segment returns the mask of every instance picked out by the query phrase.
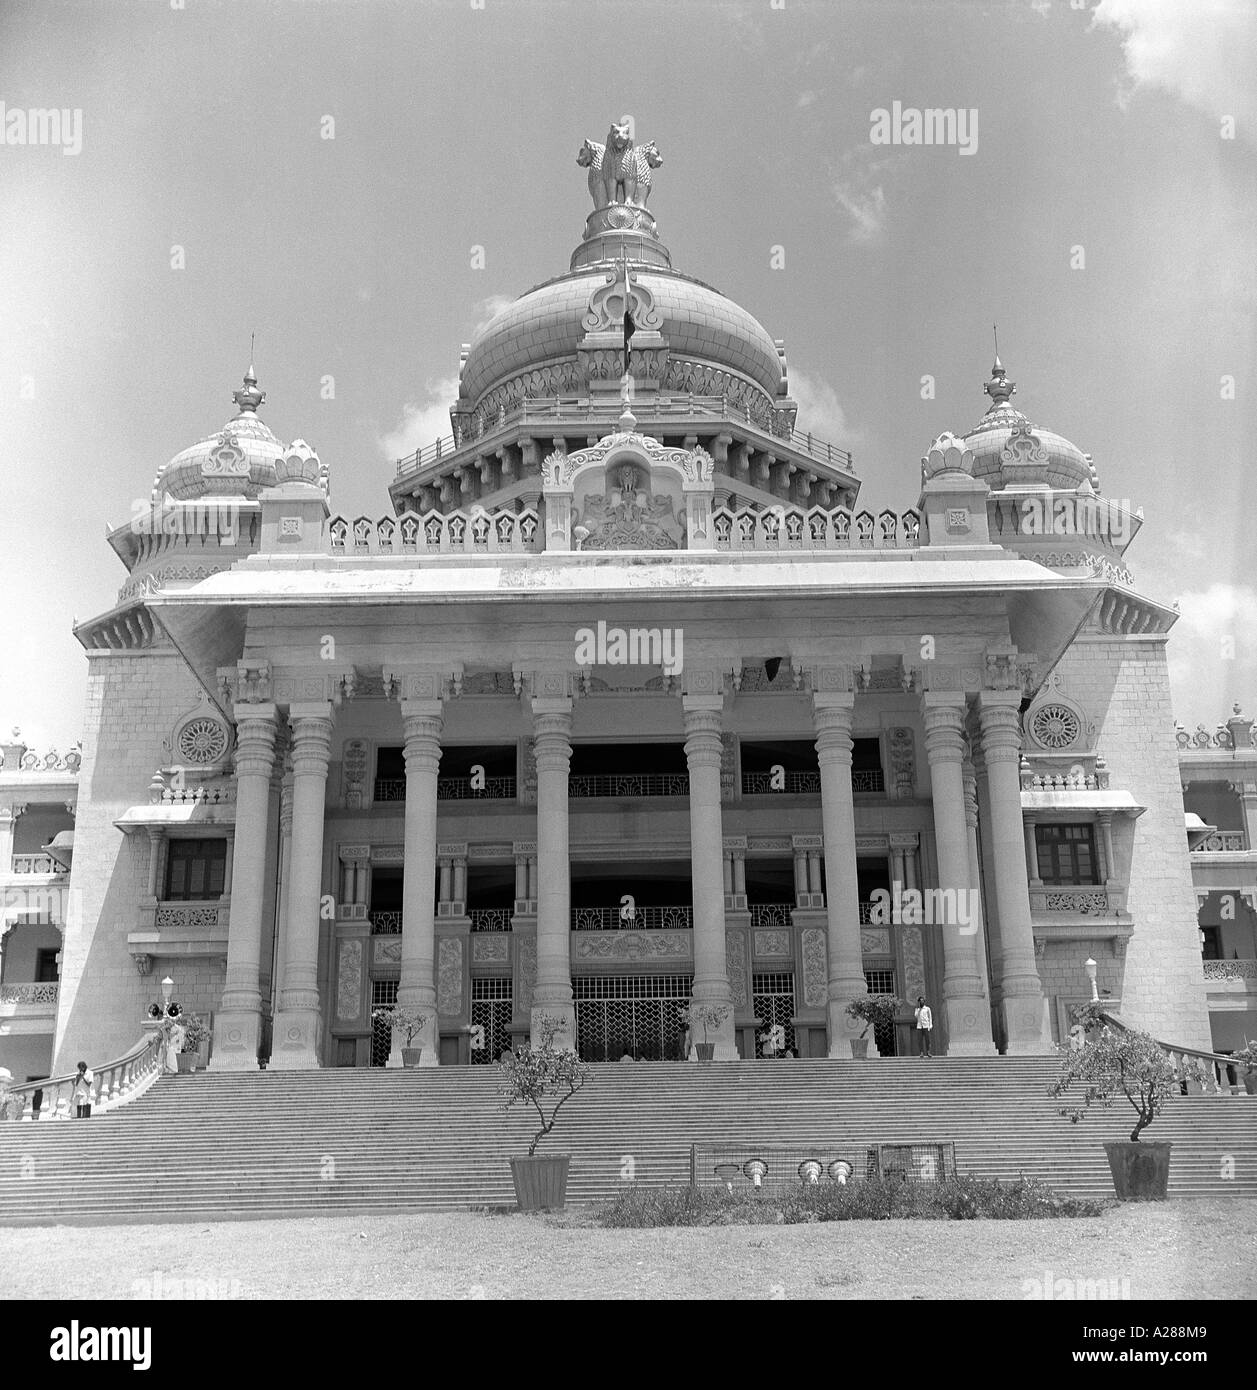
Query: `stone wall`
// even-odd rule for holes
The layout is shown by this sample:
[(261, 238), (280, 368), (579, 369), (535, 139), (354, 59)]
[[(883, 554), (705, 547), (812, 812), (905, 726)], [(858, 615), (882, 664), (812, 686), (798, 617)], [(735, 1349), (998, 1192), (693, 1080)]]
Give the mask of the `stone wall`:
[[(132, 804), (147, 803), (153, 771), (171, 760), (162, 743), (171, 737), (177, 718), (197, 705), (201, 691), (180, 656), (170, 648), (133, 651), (91, 651), (89, 657), (74, 853), (63, 948), (54, 1071), (73, 1071), (75, 1061), (84, 1057), (94, 1066), (119, 1057), (140, 1038), (144, 1008), (160, 995), (160, 972), (141, 977), (127, 948), (127, 933), (135, 928), (137, 903), (147, 890), (149, 843), (147, 835), (125, 835), (113, 824)], [(172, 973), (178, 980), (188, 968), (181, 961)]]
[[(1135, 926), (1120, 976), (1121, 1017), (1167, 1041), (1208, 1050), (1211, 1043), (1197, 925), (1197, 908), (1184, 832), (1184, 809), (1164, 639), (1085, 634), (1075, 641), (1058, 666), (1062, 693), (1075, 699), (1096, 727), (1096, 749), (1107, 761), (1113, 790), (1127, 790), (1146, 810), (1134, 823), (1115, 817), (1114, 836), (1119, 877), (1126, 877), (1121, 861), (1129, 855), (1129, 909)], [(1105, 986), (1115, 960), (1106, 944), (1071, 943), (1050, 950), (1047, 968), (1055, 970), (1062, 955), (1077, 956), (1080, 963), (1090, 953), (1101, 966), (1101, 983)], [(1090, 994), (1063, 975), (1069, 993)]]

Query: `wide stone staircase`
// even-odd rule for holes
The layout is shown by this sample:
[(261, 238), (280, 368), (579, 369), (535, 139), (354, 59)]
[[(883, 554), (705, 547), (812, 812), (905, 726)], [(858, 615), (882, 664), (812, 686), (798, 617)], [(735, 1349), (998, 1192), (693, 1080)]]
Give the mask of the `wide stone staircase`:
[[(0, 1225), (109, 1223), (447, 1209), (515, 1204), (508, 1159), (524, 1152), (536, 1124), (520, 1106), (504, 1112), (494, 1067), (180, 1075), (163, 1076), (141, 1100), (85, 1121), (0, 1123)], [(1058, 1115), (1046, 1092), (1059, 1067), (1053, 1058), (930, 1059), (886, 1058), (874, 1061), (810, 1060), (597, 1065), (589, 1085), (563, 1108), (557, 1129), (539, 1151), (571, 1153), (570, 1203), (610, 1198), (629, 1179), (651, 1184), (688, 1183), (691, 1143), (766, 1147), (840, 1146), (847, 1151), (876, 1143), (953, 1141), (958, 1172), (1000, 1178), (1033, 1175), (1072, 1195), (1113, 1196), (1103, 1141), (1127, 1138), (1134, 1116), (1124, 1099), (1075, 1125)], [(1172, 1141), (1170, 1197), (1257, 1195), (1257, 1097), (1215, 1095), (1176, 1096), (1145, 1138)]]

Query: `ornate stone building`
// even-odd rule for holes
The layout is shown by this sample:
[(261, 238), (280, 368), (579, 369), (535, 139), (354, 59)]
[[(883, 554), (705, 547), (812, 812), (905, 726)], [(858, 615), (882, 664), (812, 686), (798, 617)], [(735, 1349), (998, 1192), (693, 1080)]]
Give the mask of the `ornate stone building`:
[[(679, 1055), (679, 1007), (692, 997), (728, 1004), (715, 1055), (755, 1055), (769, 1026), (800, 1056), (851, 1055), (848, 1001), (869, 989), (929, 998), (949, 1055), (1043, 1052), (1068, 1027), (1067, 1007), (1091, 996), (1085, 961), (1122, 1015), (1179, 1044), (1207, 1048), (1211, 1038), (1164, 649), (1176, 614), (1138, 591), (1124, 560), (1141, 520), (1103, 497), (1090, 458), (1013, 407), (1014, 385), (997, 359), (986, 387), (990, 408), (966, 435), (943, 435), (924, 452), (920, 497), (871, 514), (850, 453), (811, 435), (791, 399), (784, 346), (732, 300), (673, 266), (646, 200), (661, 156), (620, 127), (580, 151), (595, 206), (567, 271), (521, 295), (464, 349), (450, 438), (399, 462), (384, 516), (338, 516), (326, 466), (301, 439), (285, 446), (259, 418), (264, 398), (250, 367), (232, 420), (158, 470), (150, 510), (109, 537), (129, 575), (113, 608), (76, 629), (89, 657), (88, 697), (56, 1021), (56, 1066), (123, 1053), (166, 974), (183, 1003), (214, 1019), (213, 1068), (359, 1066), (399, 1059), (371, 1010), (397, 1000), (422, 1012), (425, 1062), (488, 1062), (546, 1011), (565, 1018), (588, 1059)], [(882, 1051), (905, 1046), (904, 1027), (875, 1038)]]

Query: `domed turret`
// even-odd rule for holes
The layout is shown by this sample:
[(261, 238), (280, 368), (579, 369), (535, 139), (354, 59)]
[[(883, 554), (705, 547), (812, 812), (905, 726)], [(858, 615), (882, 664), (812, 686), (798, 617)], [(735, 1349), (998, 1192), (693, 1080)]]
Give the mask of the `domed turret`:
[(973, 475), (986, 481), (993, 490), (1022, 486), (1046, 486), (1056, 489), (1098, 488), (1098, 479), (1089, 458), (1070, 441), (1056, 433), (1033, 425), (1025, 414), (1010, 404), (1016, 390), (997, 354), (989, 379), (982, 388), (992, 401), (983, 418), (964, 438), (973, 455)]
[(258, 387), (252, 363), (243, 380), (243, 388), (232, 393), (239, 413), (221, 429), (179, 453), (160, 469), (154, 481), (153, 496), (155, 503), (165, 495), (179, 502), (211, 497), (256, 498), (263, 489), (276, 484), (276, 464), (284, 455), (284, 447), (255, 413), (267, 396)]

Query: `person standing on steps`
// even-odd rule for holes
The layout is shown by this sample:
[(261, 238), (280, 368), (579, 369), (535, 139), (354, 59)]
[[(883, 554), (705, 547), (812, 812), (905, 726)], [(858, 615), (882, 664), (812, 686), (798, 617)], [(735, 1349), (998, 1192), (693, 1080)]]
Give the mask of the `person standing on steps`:
[(93, 1074), (84, 1060), (77, 1063), (78, 1073), (72, 1084), (72, 1088), (76, 1118), (89, 1118), (91, 1113), (91, 1090), (94, 1079)]
[(915, 1018), (915, 1024), (918, 1035), (918, 1056), (928, 1057), (932, 1056), (930, 1043), (932, 1028), (932, 1012), (926, 1001), (924, 996), (919, 996), (914, 1014)]

